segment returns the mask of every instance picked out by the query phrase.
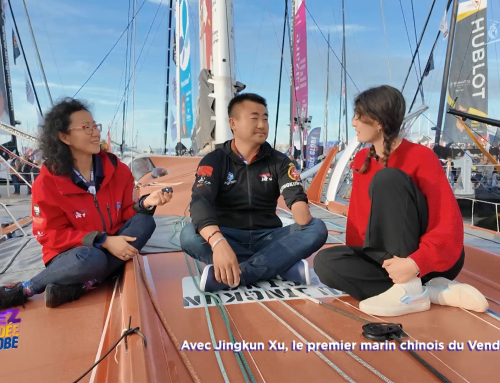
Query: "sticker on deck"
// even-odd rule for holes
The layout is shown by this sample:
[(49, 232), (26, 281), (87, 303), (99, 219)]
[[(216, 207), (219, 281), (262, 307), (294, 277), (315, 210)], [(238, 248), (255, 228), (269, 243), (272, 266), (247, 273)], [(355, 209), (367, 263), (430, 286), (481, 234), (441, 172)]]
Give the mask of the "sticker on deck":
[[(304, 299), (304, 297), (297, 294), (295, 290), (314, 298), (321, 298), (334, 296), (347, 296), (343, 292), (330, 288), (319, 282), (319, 280), (313, 269), (310, 269), (312, 285), (302, 285), (298, 283), (285, 280), (275, 279), (268, 281), (261, 281), (255, 284), (244, 286), (239, 286), (233, 289), (219, 291), (214, 295), (217, 295), (224, 305), (250, 303), (270, 301), (279, 299), (283, 300)], [(204, 307), (203, 298), (196, 288), (191, 277), (185, 277), (182, 279), (183, 301), (184, 308), (189, 308)], [(215, 306), (214, 299), (210, 296), (206, 296), (207, 306)]]

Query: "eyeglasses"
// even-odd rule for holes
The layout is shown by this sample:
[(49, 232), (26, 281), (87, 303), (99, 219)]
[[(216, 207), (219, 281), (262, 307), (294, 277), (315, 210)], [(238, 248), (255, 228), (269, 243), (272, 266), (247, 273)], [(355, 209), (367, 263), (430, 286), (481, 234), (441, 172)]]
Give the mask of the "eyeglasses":
[(98, 132), (102, 132), (102, 124), (97, 124), (93, 125), (85, 125), (77, 127), (74, 127), (68, 128), (68, 130), (83, 129), (87, 135), (92, 135), (94, 129), (98, 131)]

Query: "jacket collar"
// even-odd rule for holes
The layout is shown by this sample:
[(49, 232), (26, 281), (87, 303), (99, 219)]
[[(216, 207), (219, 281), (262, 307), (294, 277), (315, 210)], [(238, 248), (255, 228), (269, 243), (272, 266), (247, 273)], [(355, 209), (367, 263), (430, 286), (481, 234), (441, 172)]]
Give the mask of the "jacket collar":
[[(245, 164), (237, 151), (236, 147), (234, 145), (233, 140), (229, 140), (224, 143), (220, 149), (225, 153), (235, 162), (241, 164)], [(260, 147), (258, 153), (254, 156), (250, 162), (251, 163), (255, 162), (270, 154), (274, 150), (266, 140)]]
[[(45, 165), (43, 165), (41, 171), (41, 176), (47, 177), (54, 180), (57, 188), (60, 193), (64, 195), (73, 194), (87, 194), (87, 191), (84, 190), (76, 185), (73, 181), (73, 173), (70, 175), (64, 175), (58, 176), (53, 174), (49, 171)], [(100, 187), (100, 190), (104, 188), (110, 181), (115, 171), (115, 168), (105, 153), (101, 151), (100, 153), (96, 155), (96, 162), (98, 161), (102, 164), (100, 177), (104, 177)], [(98, 169), (96, 169), (96, 177), (99, 176)]]

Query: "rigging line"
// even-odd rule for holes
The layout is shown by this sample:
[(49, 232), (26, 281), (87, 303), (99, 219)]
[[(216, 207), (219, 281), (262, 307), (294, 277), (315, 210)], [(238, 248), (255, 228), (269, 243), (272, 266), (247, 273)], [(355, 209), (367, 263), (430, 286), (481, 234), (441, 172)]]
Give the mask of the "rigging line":
[(40, 12), (42, 16), (41, 17), (43, 25), (49, 42), (49, 46), (51, 51), (52, 57), (54, 61), (58, 75), (60, 83), (63, 89), (64, 90), (65, 90), (60, 73), (56, 58), (54, 53), (52, 43), (46, 26), (45, 19), (42, 9), (40, 6), (39, 0), (37, 0), (37, 4)]
[[(261, 18), (261, 23), (260, 23), (257, 41), (255, 51), (258, 58), (258, 53), (259, 51), (261, 34), (264, 17)], [(249, 84), (249, 89), (252, 89), (252, 84), (254, 71), (256, 62), (261, 62), (261, 60), (253, 60), (253, 62), (251, 74)]]
[(463, 308), (460, 309), (467, 313), (477, 318), (487, 324), (498, 330), (500, 330), (500, 328), (489, 322), (472, 312)]
[(286, 24), (288, 12), (288, 2), (289, 1), (285, 0), (285, 9), (283, 27), (283, 31), (281, 51), (280, 67), (279, 80), (278, 91), (277, 106), (276, 117), (275, 128), (274, 144), (273, 146), (275, 150), (276, 148), (276, 144), (278, 128), (279, 109), (280, 105), (281, 88), (282, 78), (283, 61), (284, 47), (286, 31)]
[[(124, 89), (124, 93), (127, 94), (128, 90), (128, 84), (126, 83), (126, 79), (129, 75), (130, 71), (130, 39), (131, 41), (130, 34), (131, 32), (129, 28), (127, 31), (127, 37), (125, 59), (125, 72)], [(122, 138), (120, 147), (120, 151), (123, 155), (123, 148), (125, 144), (126, 128), (127, 117), (128, 105), (128, 96), (123, 103), (122, 129)], [(127, 20), (130, 24), (131, 10), (131, 2), (134, 0), (128, 0), (128, 7)], [(117, 113), (118, 111), (122, 101), (121, 100), (117, 107)], [(114, 118), (112, 119), (111, 125), (113, 124)], [(115, 115), (116, 118), (116, 112)]]
[(312, 14), (307, 6), (305, 2), (304, 1), (304, 6), (313, 21), (320, 32), (325, 41), (326, 41), (329, 48), (330, 49), (345, 72), (358, 92), (360, 92), (360, 91), (356, 84), (342, 62), (339, 58), (336, 53), (333, 49), (325, 36), (323, 32), (314, 18)]
[[(419, 41), (416, 47), (415, 53), (413, 55), (411, 62), (404, 80), (401, 92), (403, 92), (410, 74), (411, 73), (411, 69), (414, 63), (420, 48), (427, 26), (433, 11), (436, 0), (433, 0), (432, 4), (422, 31), (420, 37)], [(446, 9), (448, 10), (453, 0), (448, 0), (448, 3)], [(436, 42), (441, 32), (439, 30), (436, 38)], [(434, 47), (435, 45), (437, 43), (434, 43)], [(431, 53), (432, 55), (432, 51), (431, 49)]]
[[(135, 70), (141, 58), (144, 48), (146, 44), (155, 21), (157, 15), (163, 0), (161, 0), (154, 18), (151, 24), (145, 39), (142, 46), (138, 57), (133, 68)], [(133, 76), (133, 73), (128, 79), (124, 94), (118, 106), (114, 116), (111, 124), (113, 123), (115, 118), (122, 103), (124, 99), (128, 89)], [(139, 70), (137, 75), (136, 78), (138, 78), (141, 72), (140, 70)], [(140, 9), (139, 9), (136, 14), (138, 13)], [(142, 69), (142, 65), (141, 68), (139, 68)]]
[[(259, 301), (259, 305), (262, 307), (283, 325), (298, 338), (305, 344), (309, 342), (292, 327), (268, 307), (266, 305)], [(343, 378), (350, 383), (354, 383), (354, 381), (342, 370), (335, 364), (331, 361), (322, 353), (316, 350), (313, 350), (325, 363), (333, 369)]]
[[(400, 7), (403, 19), (405, 29), (409, 46), (411, 54), (412, 54), (413, 57), (413, 50), (412, 46), (411, 41), (408, 30), (405, 16), (401, 0), (399, 0)], [(417, 81), (418, 82), (419, 81), (419, 77), (416, 65), (414, 68)], [(422, 90), (420, 89), (419, 89), (420, 91)]]
[[(332, 343), (338, 344), (341, 343), (334, 339), (324, 331), (313, 323), (303, 315), (296, 310), (289, 304), (279, 299), (278, 302), (285, 306), (289, 310), (302, 320), (309, 325)], [(350, 351), (343, 351), (348, 355), (359, 363), (377, 376), (384, 381), (388, 383), (392, 383), (392, 381), (362, 359)], [(283, 287), (289, 288), (290, 287), (279, 283)], [(299, 290), (291, 288), (294, 292)]]
[[(128, 24), (117, 40), (102, 60), (94, 70), (89, 77), (78, 90), (74, 95), (73, 98), (75, 98), (78, 94), (85, 86), (91, 79), (93, 76), (102, 65), (114, 49), (125, 33), (126, 32), (128, 31), (130, 26), (134, 20), (135, 20), (137, 15), (141, 10), (147, 1), (148, 0), (144, 0), (143, 2), (135, 14), (132, 19)], [(163, 2), (163, 0), (160, 1)]]
[[(465, 62), (466, 55), (467, 55), (470, 44), (472, 37), (472, 33), (471, 33), (468, 41), (466, 50), (463, 57), (459, 73), (457, 79), (458, 82), (460, 80), (460, 76)], [(465, 87), (462, 87), (462, 89), (456, 97), (453, 97), (452, 100), (458, 99), (458, 98)], [(479, 9), (476, 13), (474, 21), (471, 23), (474, 24), (477, 20), (477, 18), (479, 14)], [(478, 8), (481, 6), (482, 0), (480, 0), (478, 7)], [(472, 70), (466, 81), (467, 82), (469, 78), (472, 73)], [(448, 89), (448, 94), (450, 91), (450, 89)], [(450, 96), (451, 98), (451, 93)]]
[(386, 28), (384, 12), (383, 7), (383, 0), (380, 0), (381, 12), (382, 17), (383, 25), (385, 40), (386, 49), (387, 55), (388, 65), (389, 77), (390, 81), (390, 85), (392, 85), (392, 74), (390, 62), (389, 48), (388, 43)]
[[(413, 0), (411, 0), (411, 5), (413, 22), (414, 30), (414, 35), (416, 44), (418, 44), (417, 37), (417, 33), (415, 16), (414, 5)], [(420, 55), (421, 54), (417, 53), (417, 58), (419, 69), (419, 76), (422, 76), (421, 63), (420, 59)], [(422, 90), (423, 92), (423, 87)]]

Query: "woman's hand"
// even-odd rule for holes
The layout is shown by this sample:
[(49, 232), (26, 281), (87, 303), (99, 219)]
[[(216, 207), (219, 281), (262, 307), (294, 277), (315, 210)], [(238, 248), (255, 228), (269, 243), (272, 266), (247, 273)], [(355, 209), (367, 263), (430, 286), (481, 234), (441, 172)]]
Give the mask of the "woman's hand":
[(167, 203), (172, 199), (173, 195), (173, 193), (171, 193), (163, 192), (162, 189), (159, 189), (149, 195), (143, 202), (143, 207), (145, 208), (149, 208), (153, 206), (162, 206)]
[(399, 284), (407, 282), (411, 279), (415, 277), (419, 270), (418, 269), (415, 262), (409, 258), (402, 258), (395, 256), (393, 258), (384, 261), (382, 267), (388, 272), (389, 276), (395, 284)]
[(127, 242), (134, 242), (137, 238), (126, 236), (110, 236), (108, 235), (105, 241), (101, 247), (109, 251), (113, 255), (118, 258), (124, 261), (131, 259), (138, 254), (138, 250)]

